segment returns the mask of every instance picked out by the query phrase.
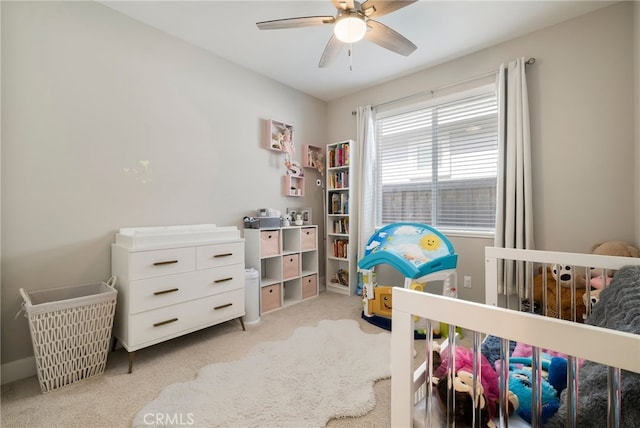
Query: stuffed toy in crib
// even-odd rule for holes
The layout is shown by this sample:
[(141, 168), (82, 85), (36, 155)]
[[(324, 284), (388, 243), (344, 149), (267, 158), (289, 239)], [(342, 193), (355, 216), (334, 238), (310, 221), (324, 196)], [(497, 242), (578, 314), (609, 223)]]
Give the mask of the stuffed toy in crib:
[[(640, 266), (625, 266), (616, 273), (609, 286), (604, 288), (600, 294), (600, 301), (593, 308), (591, 316), (584, 322), (590, 325), (627, 332), (634, 334), (640, 334)], [(598, 428), (607, 426), (607, 366), (589, 361), (585, 361), (578, 373), (579, 392), (577, 404), (578, 426), (582, 428)], [(637, 427), (640, 420), (640, 374), (622, 370), (621, 377), (621, 427)], [(561, 394), (559, 411), (546, 423), (545, 428), (564, 428), (566, 423), (567, 411), (566, 391)]]
[[(574, 300), (576, 309), (576, 321), (582, 322), (582, 317), (586, 310), (583, 298), (584, 290), (586, 286), (586, 279), (581, 275), (574, 272), (572, 266), (565, 266), (555, 265), (554, 268), (547, 267), (546, 282), (546, 313), (548, 317), (559, 318), (569, 320), (573, 320), (572, 305), (572, 284), (575, 284)], [(533, 292), (534, 305), (540, 308), (539, 312), (544, 314), (543, 303), (544, 275), (542, 271), (534, 277), (534, 294)], [(558, 312), (556, 299), (559, 292), (560, 296), (560, 315)]]
[[(584, 305), (592, 310), (594, 305), (598, 303), (600, 299), (600, 293), (603, 288), (609, 285), (616, 272), (615, 270), (609, 270), (604, 273), (602, 269), (592, 268), (590, 274), (590, 286), (591, 290), (583, 295), (583, 299)], [(592, 253), (598, 255), (602, 255), (626, 257), (640, 258), (640, 250), (628, 242), (622, 241), (603, 241), (593, 245), (591, 249)]]
[[(592, 254), (614, 256), (640, 258), (640, 250), (629, 243), (622, 241), (603, 241), (593, 245), (591, 249)], [(608, 285), (615, 273), (613, 270), (607, 271), (605, 276), (601, 269), (593, 268), (591, 272), (590, 284), (592, 288), (601, 289)]]
[[(510, 393), (514, 394), (518, 399), (515, 411), (521, 418), (530, 423), (532, 419), (532, 408), (531, 406), (533, 393), (532, 384), (532, 371), (528, 368), (514, 368), (509, 370), (508, 386)], [(559, 397), (555, 388), (543, 377), (541, 380), (541, 393), (542, 406), (541, 423), (544, 424), (552, 416), (556, 413), (559, 407)]]
[[(455, 370), (453, 382), (455, 393), (455, 409), (449, 410), (449, 419), (454, 420), (457, 426), (471, 426), (473, 415), (473, 404), (472, 400), (473, 394), (473, 353), (470, 349), (462, 347), (455, 347)], [(494, 427), (492, 419), (497, 415), (497, 405), (499, 398), (499, 387), (497, 374), (487, 359), (482, 355), (481, 360), (481, 379), (477, 386), (476, 397), (480, 404), (481, 413), (480, 427)], [(438, 356), (434, 356), (434, 362), (440, 361), (439, 366), (435, 368), (434, 372), (436, 392), (443, 413), (447, 415), (447, 370), (449, 366), (449, 357), (447, 351)]]

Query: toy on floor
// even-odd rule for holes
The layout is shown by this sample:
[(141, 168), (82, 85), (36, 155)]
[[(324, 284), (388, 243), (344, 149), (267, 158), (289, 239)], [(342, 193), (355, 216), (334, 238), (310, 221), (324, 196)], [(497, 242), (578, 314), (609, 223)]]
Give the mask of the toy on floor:
[(382, 264), (391, 266), (404, 275), (404, 287), (423, 291), (427, 281), (443, 281), (443, 294), (450, 297), (457, 297), (457, 278), (456, 274), (457, 256), (450, 241), (439, 231), (427, 225), (416, 223), (401, 222), (387, 225), (380, 229), (368, 239), (363, 258), (358, 263), (362, 276), (362, 289), (363, 319), (389, 330), (392, 307), (391, 295), (392, 290), (391, 286), (376, 286), (374, 279), (374, 267)]

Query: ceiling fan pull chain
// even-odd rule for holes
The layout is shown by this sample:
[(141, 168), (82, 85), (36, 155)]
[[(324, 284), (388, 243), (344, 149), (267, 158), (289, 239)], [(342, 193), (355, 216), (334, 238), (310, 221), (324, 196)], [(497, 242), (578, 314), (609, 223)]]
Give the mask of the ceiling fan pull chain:
[(349, 71), (351, 71), (353, 70), (352, 63), (352, 45), (350, 42), (348, 50), (349, 62)]

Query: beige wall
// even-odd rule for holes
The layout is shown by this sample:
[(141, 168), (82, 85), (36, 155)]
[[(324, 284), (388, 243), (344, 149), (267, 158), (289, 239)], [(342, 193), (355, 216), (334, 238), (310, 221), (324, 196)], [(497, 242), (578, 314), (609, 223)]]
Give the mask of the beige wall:
[[(603, 239), (619, 239), (636, 241), (637, 193), (634, 188), (636, 161), (634, 145), (634, 123), (633, 66), (633, 24), (632, 3), (624, 2), (464, 57), (369, 89), (329, 103), (328, 114), (328, 135), (330, 142), (355, 137), (355, 119), (350, 112), (360, 105), (375, 104), (473, 77), (497, 69), (499, 64), (521, 56), (536, 58), (536, 63), (527, 71), (531, 118), (535, 238), (537, 248), (562, 251), (589, 252), (591, 244)], [(461, 298), (483, 301), (484, 246), (493, 244), (491, 240), (457, 237), (452, 240), (459, 255), (459, 278), (468, 275), (472, 277), (472, 289), (460, 289)]]
[[(32, 355), (26, 318), (14, 319), (22, 301), (18, 288), (33, 290), (105, 280), (110, 276), (110, 244), (120, 227), (205, 223), (242, 226), (242, 216), (254, 214), (256, 208), (312, 207), (319, 221), (322, 206), (313, 171), (308, 176), (305, 199), (281, 197), (282, 156), (261, 148), (261, 118), (272, 118), (294, 124), (298, 160), (302, 143), (318, 145), (325, 143), (326, 103), (227, 62), (93, 2), (2, 2), (2, 145), (2, 364)], [(153, 174), (145, 174), (139, 161), (148, 161)]]

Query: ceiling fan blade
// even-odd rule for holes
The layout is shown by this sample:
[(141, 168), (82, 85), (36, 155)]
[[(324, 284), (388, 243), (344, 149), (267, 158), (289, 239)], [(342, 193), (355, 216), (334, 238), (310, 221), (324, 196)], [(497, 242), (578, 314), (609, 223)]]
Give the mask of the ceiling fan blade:
[(371, 29), (365, 33), (365, 38), (370, 41), (382, 47), (402, 55), (407, 56), (417, 49), (417, 46), (400, 34), (383, 24), (379, 22), (369, 19), (367, 22), (367, 26)]
[(336, 19), (332, 16), (311, 16), (307, 17), (288, 18), (275, 20), (257, 22), (256, 24), (259, 29), (264, 30), (275, 29), (296, 28), (329, 24), (333, 24)]
[(327, 44), (319, 62), (318, 66), (321, 68), (328, 66), (338, 55), (341, 52), (343, 44), (332, 34), (332, 35)]
[(370, 18), (379, 17), (390, 13), (416, 2), (418, 0), (367, 0), (361, 4), (364, 15)]
[(336, 8), (336, 9), (343, 10), (350, 10), (355, 8), (354, 0), (332, 0), (332, 2)]

